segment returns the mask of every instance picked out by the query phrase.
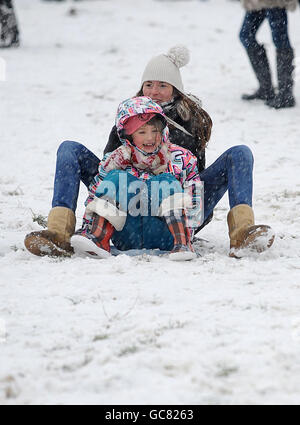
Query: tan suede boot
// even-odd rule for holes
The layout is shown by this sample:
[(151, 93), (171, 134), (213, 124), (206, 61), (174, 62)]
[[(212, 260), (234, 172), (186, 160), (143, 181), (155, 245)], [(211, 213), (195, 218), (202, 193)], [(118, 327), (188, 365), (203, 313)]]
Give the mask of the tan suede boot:
[(33, 254), (39, 256), (69, 256), (73, 253), (73, 249), (70, 244), (70, 237), (74, 234), (76, 221), (75, 214), (71, 209), (63, 207), (55, 207), (51, 209), (48, 217), (47, 230), (36, 231), (26, 235), (24, 243), (26, 248)]
[(272, 246), (275, 236), (273, 230), (268, 225), (254, 225), (254, 214), (252, 208), (246, 204), (240, 204), (231, 209), (228, 214), (227, 219), (229, 231), (230, 243), (230, 251), (229, 256), (239, 258), (241, 250), (245, 248), (248, 248), (257, 252), (261, 252)]

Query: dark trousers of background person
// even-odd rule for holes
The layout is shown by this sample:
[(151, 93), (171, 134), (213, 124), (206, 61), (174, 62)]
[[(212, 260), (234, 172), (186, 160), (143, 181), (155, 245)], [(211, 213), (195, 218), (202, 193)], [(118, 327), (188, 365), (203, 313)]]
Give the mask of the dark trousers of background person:
[(0, 5), (3, 5), (7, 6), (7, 7), (12, 9), (13, 8), (12, 1), (13, 0), (0, 0)]
[[(268, 105), (275, 108), (290, 107), (295, 105), (295, 100), (293, 96), (293, 79), (292, 77), (294, 53), (288, 35), (288, 18), (286, 9), (282, 8), (265, 9), (264, 10), (247, 12), (244, 19), (240, 33), (240, 38), (241, 42), (245, 48), (254, 71), (259, 83), (259, 88), (253, 95), (242, 95), (244, 100), (260, 99), (265, 100)], [(276, 95), (273, 87), (269, 63), (265, 48), (257, 42), (256, 37), (257, 32), (266, 18), (269, 21), (272, 37), (276, 50), (277, 65), (278, 87), (278, 92)]]
[(2, 48), (15, 47), (19, 46), (19, 32), (15, 14), (12, 2), (12, 0), (0, 0), (0, 47)]

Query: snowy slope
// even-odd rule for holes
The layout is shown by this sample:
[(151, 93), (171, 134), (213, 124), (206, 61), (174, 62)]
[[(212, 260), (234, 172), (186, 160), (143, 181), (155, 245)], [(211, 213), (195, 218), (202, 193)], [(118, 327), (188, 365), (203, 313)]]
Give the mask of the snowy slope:
[[(238, 2), (226, 0), (190, 1), (121, 0), (54, 3), (35, 0), (15, 0), (22, 33), (21, 49), (0, 52), (7, 65), (7, 79), (0, 83), (1, 172), (0, 179), (0, 404), (100, 403), (245, 404), (300, 404), (300, 215), (299, 143), (300, 139), (300, 70), (295, 90), (298, 106), (291, 110), (271, 111), (260, 103), (248, 104), (240, 101), (240, 94), (257, 86), (238, 36), (244, 12)], [(63, 260), (34, 257), (23, 249), (24, 234), (41, 227), (32, 221), (32, 212), (46, 216), (51, 205), (56, 150), (62, 140), (78, 140), (100, 156), (113, 123), (118, 102), (138, 92), (142, 70), (151, 56), (164, 52), (177, 43), (187, 44), (191, 52), (191, 63), (182, 70), (186, 90), (198, 95), (214, 120), (214, 129), (207, 155), (209, 165), (227, 148), (235, 144), (247, 144), (253, 151), (255, 158), (254, 206), (257, 222), (272, 225), (277, 235), (274, 245), (268, 252), (239, 260), (229, 259), (226, 217), (229, 205), (226, 197), (216, 210), (213, 222), (202, 231), (200, 236), (210, 242), (197, 245), (202, 257), (189, 263), (177, 264), (160, 257), (122, 255), (108, 260), (75, 258)], [(290, 36), (299, 56), (300, 48), (300, 9), (290, 17)], [(258, 33), (271, 55), (274, 70), (274, 51), (267, 23)], [(87, 190), (82, 187), (77, 215), (79, 225)], [(76, 7), (77, 15), (68, 14), (71, 6)]]

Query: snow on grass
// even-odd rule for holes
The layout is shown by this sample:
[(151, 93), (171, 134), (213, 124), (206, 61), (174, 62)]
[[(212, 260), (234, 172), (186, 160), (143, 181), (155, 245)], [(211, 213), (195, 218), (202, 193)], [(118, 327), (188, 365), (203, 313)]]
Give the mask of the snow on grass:
[[(127, 0), (50, 3), (33, 0), (14, 0), (22, 32), (22, 48), (0, 52), (7, 65), (7, 81), (1, 82), (0, 125), (1, 130), (0, 215), (0, 404), (102, 403), (239, 404), (299, 404), (300, 312), (299, 304), (300, 282), (300, 251), (299, 108), (299, 81), (295, 88), (298, 106), (291, 110), (274, 111), (257, 102), (250, 104), (240, 101), (240, 93), (256, 88), (256, 83), (237, 35), (244, 13), (239, 3), (226, 0), (193, 1), (143, 1)], [(118, 102), (138, 92), (141, 74), (150, 56), (164, 52), (177, 43), (186, 44), (191, 52), (191, 63), (181, 70), (186, 90), (198, 95), (215, 122), (207, 157), (209, 165), (226, 149), (234, 144), (246, 144), (252, 149), (255, 159), (254, 207), (257, 223), (271, 224), (277, 235), (270, 251), (236, 260), (228, 257), (229, 247), (226, 222), (228, 199), (222, 200), (215, 212), (214, 220), (198, 235), (206, 241), (197, 241), (198, 260), (177, 264), (164, 257), (122, 255), (99, 261), (87, 258), (57, 259), (34, 257), (24, 250), (23, 240), (26, 233), (41, 228), (32, 215), (46, 217), (51, 205), (56, 149), (63, 140), (81, 141), (100, 157), (112, 125)], [(290, 35), (297, 52), (300, 43), (299, 14), (298, 10), (290, 17)], [(266, 44), (274, 69), (274, 51), (268, 26), (264, 23), (258, 38)], [(80, 225), (86, 191), (82, 186), (76, 216)], [(69, 15), (71, 4), (78, 13)]]

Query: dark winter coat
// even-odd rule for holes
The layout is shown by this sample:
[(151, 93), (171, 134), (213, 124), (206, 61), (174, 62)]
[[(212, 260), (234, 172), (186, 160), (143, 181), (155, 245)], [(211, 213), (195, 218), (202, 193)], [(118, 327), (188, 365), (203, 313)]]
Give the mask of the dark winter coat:
[[(189, 150), (196, 156), (197, 160), (197, 164), (199, 172), (205, 169), (205, 149), (199, 150), (199, 138), (185, 133), (179, 129), (171, 126), (173, 125), (168, 125), (170, 133), (169, 138), (171, 143), (178, 145), (185, 148)], [(170, 118), (178, 124), (183, 127), (191, 134), (193, 134), (192, 125), (191, 121), (184, 121), (179, 115), (176, 107), (176, 103), (174, 103), (174, 107), (164, 111), (167, 117)], [(116, 126), (114, 126), (111, 131), (108, 142), (104, 150), (104, 154), (111, 152), (121, 146), (121, 143), (118, 136)]]
[(242, 0), (242, 4), (244, 8), (248, 11), (258, 11), (263, 9), (278, 8), (286, 8), (287, 10), (294, 11), (296, 8), (298, 1), (299, 0)]

